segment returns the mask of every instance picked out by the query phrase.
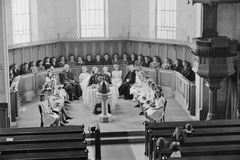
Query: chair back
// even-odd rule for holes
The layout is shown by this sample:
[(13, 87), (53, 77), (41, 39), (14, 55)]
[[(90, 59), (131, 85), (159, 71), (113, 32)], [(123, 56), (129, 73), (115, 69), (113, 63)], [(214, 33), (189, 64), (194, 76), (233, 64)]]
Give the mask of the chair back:
[(60, 84), (64, 84), (63, 75), (62, 73), (59, 73), (59, 80)]
[(40, 121), (40, 127), (43, 127), (44, 125), (43, 120), (42, 109), (41, 105), (38, 105), (40, 115), (40, 119), (41, 123)]

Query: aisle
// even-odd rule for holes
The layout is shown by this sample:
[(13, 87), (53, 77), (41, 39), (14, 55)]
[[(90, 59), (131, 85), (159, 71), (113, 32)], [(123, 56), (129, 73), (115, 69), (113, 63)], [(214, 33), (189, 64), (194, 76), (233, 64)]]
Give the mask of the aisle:
[[(140, 111), (138, 108), (134, 108), (135, 104), (136, 103), (129, 100), (119, 99), (117, 103), (116, 110), (112, 112), (112, 123), (100, 123), (101, 130), (102, 132), (117, 131), (125, 131), (140, 130), (144, 130), (144, 125), (142, 124), (146, 117), (138, 115)], [(83, 101), (80, 100), (72, 102), (68, 107), (67, 106), (69, 115), (75, 119), (69, 121), (69, 125), (78, 125), (83, 124), (87, 127), (92, 126), (96, 123), (98, 123), (98, 116), (90, 113), (90, 107), (84, 106)], [(39, 111), (37, 106), (38, 102), (38, 97), (32, 101), (25, 103), (22, 107), (22, 111), (18, 120), (16, 127), (39, 127), (40, 123)], [(175, 99), (170, 97), (166, 97), (168, 101), (166, 112), (166, 121), (177, 121), (192, 120), (188, 113), (177, 103)]]

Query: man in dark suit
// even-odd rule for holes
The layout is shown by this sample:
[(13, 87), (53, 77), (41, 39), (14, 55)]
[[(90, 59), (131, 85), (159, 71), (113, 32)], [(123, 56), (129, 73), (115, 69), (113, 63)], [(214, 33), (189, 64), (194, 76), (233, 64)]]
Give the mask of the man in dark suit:
[(122, 95), (124, 95), (124, 98), (127, 99), (132, 99), (133, 97), (133, 95), (130, 95), (130, 88), (135, 82), (136, 75), (135, 70), (133, 65), (130, 65), (130, 70), (127, 74), (124, 80), (122, 85), (119, 88), (119, 93), (120, 97)]
[(69, 95), (70, 102), (71, 101), (72, 101), (74, 97), (74, 100), (79, 100), (79, 97), (83, 96), (82, 95), (82, 91), (79, 83), (77, 78), (75, 76), (73, 72), (69, 69), (69, 65), (65, 63), (63, 71), (60, 73), (61, 77), (60, 80), (61, 78), (61, 82), (64, 86), (65, 91), (66, 90)]

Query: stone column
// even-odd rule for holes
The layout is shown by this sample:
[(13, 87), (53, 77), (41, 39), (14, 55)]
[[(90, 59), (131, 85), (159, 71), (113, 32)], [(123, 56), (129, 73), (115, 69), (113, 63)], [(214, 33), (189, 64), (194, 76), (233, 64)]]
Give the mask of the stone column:
[(209, 111), (207, 115), (207, 119), (205, 120), (210, 120), (217, 119), (217, 90), (221, 87), (215, 87), (209, 86)]
[[(0, 63), (0, 103), (8, 103), (8, 115), (10, 115), (10, 103), (9, 78), (9, 65), (8, 50), (7, 39), (6, 34), (7, 36), (6, 25), (6, 19), (5, 4), (5, 0), (0, 0), (0, 39), (0, 56), (1, 54)], [(1, 122), (1, 118), (0, 120)]]

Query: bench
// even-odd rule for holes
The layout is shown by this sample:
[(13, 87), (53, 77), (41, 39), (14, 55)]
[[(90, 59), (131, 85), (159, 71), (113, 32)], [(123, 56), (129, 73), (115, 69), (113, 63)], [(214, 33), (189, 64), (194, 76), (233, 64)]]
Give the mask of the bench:
[(38, 160), (70, 160), (68, 159), (75, 160), (88, 160), (88, 154), (87, 150), (83, 151), (76, 151), (58, 152), (48, 152), (47, 154), (39, 153), (32, 153), (24, 154), (26, 153), (13, 154), (1, 155), (0, 153), (0, 159), (3, 160), (36, 160), (36, 156)]
[[(187, 137), (183, 145), (184, 147), (189, 146), (206, 146), (208, 147), (214, 145), (221, 145), (236, 144), (240, 144), (240, 136), (238, 135), (233, 135), (231, 136), (217, 136), (211, 137), (213, 136), (203, 137)], [(153, 146), (153, 150), (154, 160), (156, 159), (156, 154), (158, 151), (158, 155), (160, 155), (159, 150), (157, 148), (156, 143), (157, 139), (154, 139)], [(173, 140), (170, 138), (165, 138), (165, 139), (167, 142), (171, 142)], [(163, 155), (162, 152), (161, 155)]]
[(32, 128), (22, 128), (4, 129), (0, 129), (0, 159), (37, 159), (49, 159), (82, 159), (87, 160), (88, 158), (87, 144), (85, 140), (84, 126), (66, 126), (64, 127), (48, 127), (40, 128), (42, 127)]
[(169, 158), (167, 159), (174, 160), (239, 160), (240, 158), (240, 154), (236, 155), (223, 155), (207, 156), (197, 156), (193, 157), (189, 156), (191, 157), (185, 157), (173, 158)]
[[(209, 128), (228, 127), (240, 127), (240, 120), (214, 120), (210, 121), (190, 121), (172, 122), (167, 122), (163, 123), (161, 122), (151, 123), (145, 122), (145, 155), (148, 156), (148, 148), (151, 137), (150, 137), (149, 133), (152, 132), (156, 130), (161, 130), (161, 131), (166, 129), (171, 130), (171, 132), (169, 136), (171, 136), (176, 126), (177, 127), (183, 127), (188, 123), (192, 124), (194, 129), (203, 128)], [(162, 134), (161, 136), (163, 137)]]

